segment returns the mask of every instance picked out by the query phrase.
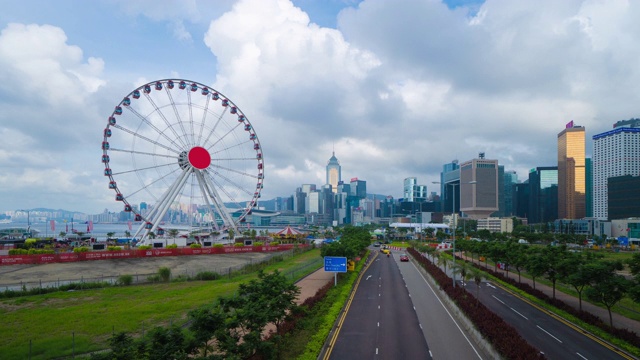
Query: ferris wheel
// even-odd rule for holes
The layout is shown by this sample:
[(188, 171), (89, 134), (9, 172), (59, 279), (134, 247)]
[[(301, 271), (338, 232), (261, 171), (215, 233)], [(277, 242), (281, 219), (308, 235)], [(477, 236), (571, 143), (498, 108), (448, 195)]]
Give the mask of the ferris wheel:
[(257, 134), (248, 119), (232, 101), (217, 91), (200, 83), (179, 79), (165, 79), (144, 84), (126, 95), (115, 107), (104, 129), (102, 148), (103, 152), (104, 174), (109, 180), (108, 187), (115, 191), (115, 200), (121, 202), (128, 221), (136, 222), (138, 229), (134, 236), (144, 243), (152, 236), (165, 234), (164, 223), (187, 226), (191, 229), (222, 232), (229, 229), (236, 231), (257, 204), (263, 184), (264, 174), (263, 153)]

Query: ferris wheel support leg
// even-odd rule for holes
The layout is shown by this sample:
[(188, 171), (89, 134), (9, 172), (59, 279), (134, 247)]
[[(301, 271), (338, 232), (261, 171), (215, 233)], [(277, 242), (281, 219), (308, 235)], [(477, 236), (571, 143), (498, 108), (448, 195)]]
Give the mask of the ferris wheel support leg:
[(207, 190), (207, 193), (211, 199), (218, 210), (220, 215), (222, 218), (224, 223), (229, 227), (233, 229), (235, 233), (239, 233), (238, 232), (235, 222), (231, 218), (226, 210), (225, 204), (220, 204), (218, 200), (220, 198), (216, 190), (214, 185), (209, 182), (201, 173), (197, 174), (200, 176)]
[[(155, 206), (148, 216), (151, 222), (155, 227), (151, 229), (146, 229), (146, 223), (143, 222), (139, 227), (134, 237), (136, 237), (143, 233), (141, 240), (142, 245), (148, 245), (148, 234), (153, 231), (155, 231), (155, 229), (166, 212), (168, 210), (164, 210), (158, 217), (158, 215), (165, 206), (165, 204), (170, 204), (176, 196), (178, 190), (183, 186), (189, 172), (188, 170), (185, 170), (173, 185), (169, 187), (165, 193), (160, 199), (157, 206)], [(168, 201), (167, 200), (168, 198), (172, 198)]]
[(152, 228), (147, 233), (151, 232), (155, 232), (162, 219), (168, 210), (170, 206), (177, 196), (179, 192), (184, 186), (189, 175), (192, 171), (190, 169), (186, 169), (177, 181), (172, 186), (166, 197), (163, 197), (160, 202), (158, 207), (159, 209), (152, 220)]
[[(204, 179), (204, 177), (201, 173), (197, 172), (196, 175), (202, 193), (209, 195), (204, 197), (207, 207), (210, 211), (212, 219), (212, 222), (216, 231), (220, 231), (217, 221), (215, 217), (215, 211), (213, 211), (211, 202), (210, 201), (210, 195), (206, 188), (208, 187)], [(214, 202), (214, 206), (221, 215), (221, 209)]]

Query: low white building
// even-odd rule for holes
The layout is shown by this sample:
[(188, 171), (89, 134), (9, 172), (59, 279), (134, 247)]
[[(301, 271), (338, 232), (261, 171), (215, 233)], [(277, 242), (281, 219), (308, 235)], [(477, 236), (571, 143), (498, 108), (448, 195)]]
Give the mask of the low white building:
[(510, 233), (513, 231), (513, 218), (498, 218), (488, 217), (490, 218), (478, 219), (477, 222), (477, 230), (489, 230), (490, 232), (501, 233), (505, 232)]

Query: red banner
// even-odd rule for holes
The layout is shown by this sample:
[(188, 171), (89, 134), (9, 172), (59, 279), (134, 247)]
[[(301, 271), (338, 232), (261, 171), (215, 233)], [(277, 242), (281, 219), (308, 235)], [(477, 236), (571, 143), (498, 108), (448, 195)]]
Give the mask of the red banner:
[[(289, 250), (293, 248), (293, 244), (270, 246), (234, 246), (195, 248), (187, 247), (183, 248), (169, 249), (163, 248), (143, 250), (100, 251), (82, 252), (77, 253), (71, 252), (52, 254), (24, 255), (8, 255), (0, 256), (0, 266), (6, 265), (29, 264), (39, 264), (83, 261), (146, 257), (197, 255), (222, 254), (257, 252), (273, 252)], [(305, 248), (308, 245), (298, 245)]]

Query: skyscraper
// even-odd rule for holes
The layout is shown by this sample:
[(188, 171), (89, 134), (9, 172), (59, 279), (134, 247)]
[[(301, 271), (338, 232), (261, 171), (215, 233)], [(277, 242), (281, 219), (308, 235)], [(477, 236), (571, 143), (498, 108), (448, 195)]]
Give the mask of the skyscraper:
[(640, 175), (640, 127), (615, 127), (614, 130), (599, 134), (593, 136), (593, 157), (592, 161), (593, 171), (593, 217), (604, 220), (609, 219), (608, 206), (608, 178), (629, 175), (637, 176)]
[(426, 185), (417, 185), (417, 178), (414, 177), (404, 178), (404, 202), (422, 202), (426, 201), (427, 193), (427, 189)]
[(572, 121), (567, 124), (565, 129), (558, 134), (558, 219), (580, 219), (585, 217), (586, 213), (586, 182), (585, 159), (585, 128), (581, 126), (576, 126)]
[(329, 160), (326, 167), (326, 184), (330, 184), (332, 187), (332, 192), (337, 193), (338, 184), (341, 180), (341, 168), (340, 164), (338, 160), (335, 156), (335, 152), (333, 152), (332, 156)]
[(527, 215), (528, 223), (532, 224), (554, 222), (558, 217), (558, 167), (538, 167), (531, 170), (529, 174), (529, 209)]
[(480, 153), (479, 158), (470, 160), (465, 162), (460, 165), (460, 210), (474, 219), (487, 218), (493, 213), (499, 210), (498, 203), (498, 160), (490, 160), (484, 158), (484, 153)]

